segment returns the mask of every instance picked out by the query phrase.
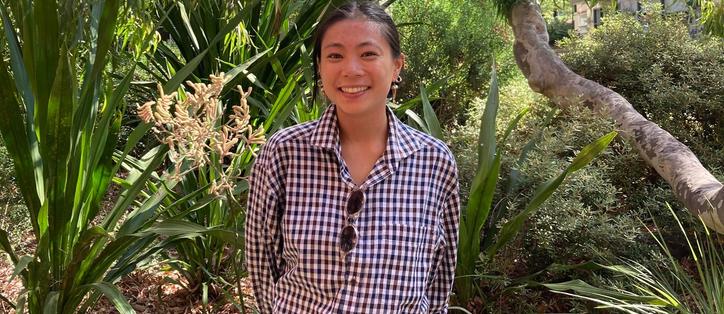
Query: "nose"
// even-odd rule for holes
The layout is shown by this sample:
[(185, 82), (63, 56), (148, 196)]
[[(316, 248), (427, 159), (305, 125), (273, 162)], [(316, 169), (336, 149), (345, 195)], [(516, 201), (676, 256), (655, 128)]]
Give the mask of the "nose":
[(363, 72), (363, 67), (360, 59), (358, 58), (347, 58), (343, 70), (343, 75), (346, 77), (353, 77), (362, 76)]

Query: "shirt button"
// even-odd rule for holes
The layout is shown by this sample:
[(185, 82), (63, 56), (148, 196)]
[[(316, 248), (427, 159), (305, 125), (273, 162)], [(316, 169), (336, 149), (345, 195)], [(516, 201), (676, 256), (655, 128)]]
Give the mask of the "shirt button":
[(353, 276), (351, 278), (350, 276), (349, 283), (352, 285), (357, 285), (358, 282), (357, 277)]

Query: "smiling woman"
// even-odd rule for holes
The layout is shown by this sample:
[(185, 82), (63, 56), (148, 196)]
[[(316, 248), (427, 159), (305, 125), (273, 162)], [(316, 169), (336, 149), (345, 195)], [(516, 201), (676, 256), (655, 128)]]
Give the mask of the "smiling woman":
[[(385, 103), (391, 84), (398, 77), (404, 62), (404, 56), (398, 52), (394, 52), (381, 33), (379, 24), (362, 18), (341, 20), (328, 28), (322, 41), (319, 63), (319, 72), (322, 79), (324, 94), (339, 108), (338, 116), (345, 116), (346, 119), (361, 115), (384, 117)], [(348, 36), (354, 33), (358, 36)]]
[(459, 220), (459, 203), (457, 169), (453, 156), (444, 143), (402, 124), (387, 107), (388, 95), (401, 81), (399, 74), (404, 64), (404, 55), (400, 52), (399, 35), (391, 17), (377, 3), (353, 1), (331, 11), (318, 27), (313, 58), (317, 84), (331, 104), (319, 120), (287, 128), (275, 134), (262, 149), (252, 169), (246, 229), (247, 268), (252, 279), (256, 298), (262, 313), (384, 313), (397, 312), (434, 313), (445, 312), (454, 277)]

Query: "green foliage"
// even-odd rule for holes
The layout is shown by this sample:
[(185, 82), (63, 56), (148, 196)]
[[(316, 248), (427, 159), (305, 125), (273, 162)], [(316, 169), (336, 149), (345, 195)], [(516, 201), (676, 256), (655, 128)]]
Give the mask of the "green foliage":
[(549, 38), (549, 45), (554, 46), (561, 40), (565, 38), (569, 37), (569, 32), (573, 30), (573, 25), (564, 21), (559, 19), (555, 19), (547, 23), (546, 25)]
[[(251, 123), (256, 127), (262, 127), (268, 135), (285, 126), (314, 119), (321, 114), (320, 103), (309, 102), (312, 83), (311, 36), (315, 26), (329, 6), (341, 1), (324, 0), (314, 1), (255, 1), (247, 3), (227, 3), (211, 0), (201, 1), (159, 1), (151, 6), (136, 8), (134, 22), (143, 25), (146, 18), (162, 21), (158, 31), (165, 40), (159, 43), (157, 50), (145, 50), (148, 63), (143, 69), (162, 85), (166, 94), (176, 90), (182, 96), (187, 93), (179, 86), (182, 81), (203, 82), (212, 74), (226, 73), (220, 98), (222, 105), (238, 104), (239, 97), (235, 86), (253, 87), (252, 94), (246, 98), (251, 106)], [(183, 175), (180, 181), (169, 177), (148, 184), (149, 195), (163, 190), (168, 192), (160, 202), (164, 210), (163, 217), (208, 231), (191, 236), (183, 234), (165, 240), (162, 245), (174, 249), (172, 253), (164, 252), (170, 265), (183, 276), (187, 290), (201, 294), (204, 299), (215, 298), (224, 293), (230, 302), (228, 289), (241, 278), (243, 255), (239, 240), (244, 222), (243, 197), (246, 188), (244, 179), (254, 159), (253, 150), (237, 145), (231, 156), (224, 157), (208, 152), (209, 163), (194, 169)], [(235, 190), (216, 195), (209, 187), (219, 184), (222, 172), (233, 173)], [(214, 146), (211, 140), (201, 140), (205, 145)], [(221, 106), (227, 113), (231, 113), (231, 106)], [(126, 34), (124, 38), (139, 38)], [(235, 304), (242, 311), (243, 305)], [(135, 47), (132, 39), (129, 45)]]
[(457, 120), (476, 120), (478, 117), (465, 117), (466, 109), (473, 98), (484, 94), (489, 80), (489, 70), (493, 57), (502, 62), (499, 74), (505, 79), (510, 71), (515, 65), (511, 55), (504, 55), (508, 51), (503, 48), (509, 46), (512, 35), (508, 27), (495, 14), (491, 2), (454, 0), (450, 1), (406, 0), (397, 2), (390, 7), (390, 12), (398, 24), (401, 35), (402, 52), (406, 55), (406, 63), (402, 73), (403, 82), (397, 95), (401, 99), (411, 99), (418, 95), (419, 84), (430, 86), (441, 80), (446, 80), (445, 85), (439, 90), (439, 99), (432, 102), (441, 124), (445, 125)]
[(724, 38), (724, 2), (715, 0), (695, 0), (694, 3), (697, 3), (701, 12), (701, 22), (704, 32), (707, 34), (721, 38)]
[[(645, 262), (622, 258), (615, 259), (618, 265), (604, 266), (599, 267), (631, 281), (631, 286), (607, 285), (600, 287), (592, 286), (581, 280), (576, 280), (553, 284), (545, 284), (545, 286), (557, 292), (596, 302), (607, 308), (613, 308), (628, 313), (721, 313), (724, 309), (724, 245), (717, 233), (712, 234), (703, 224), (693, 233), (686, 230), (672, 209), (668, 207), (678, 225), (678, 230), (685, 239), (691, 259), (679, 259), (675, 257), (654, 220), (652, 224), (645, 227), (660, 247), (665, 263), (647, 266)], [(565, 292), (571, 290), (575, 293)]]
[[(94, 226), (91, 222), (99, 215), (101, 201), (120, 164), (114, 161), (114, 150), (117, 144), (123, 108), (122, 98), (130, 83), (130, 73), (117, 85), (111, 84), (104, 70), (112, 41), (120, 5), (119, 1), (65, 1), (37, 1), (30, 3), (11, 2), (11, 6), (0, 7), (10, 58), (10, 65), (0, 59), (0, 108), (4, 114), (0, 120), (0, 127), (9, 155), (13, 158), (17, 182), (29, 215), (37, 246), (33, 255), (17, 256), (5, 231), (0, 232), (1, 249), (9, 256), (23, 282), (25, 289), (14, 304), (19, 313), (24, 307), (31, 313), (73, 313), (82, 302), (87, 306), (97, 300), (97, 295), (104, 294), (124, 313), (131, 307), (110, 283), (129, 271), (146, 254), (153, 250), (149, 246), (156, 234), (139, 235), (135, 233), (153, 224), (153, 215), (128, 214), (123, 222), (118, 221), (135, 199), (140, 187), (163, 156), (162, 152), (140, 163), (141, 175), (116, 180), (127, 188), (101, 224)], [(129, 139), (125, 154), (135, 142)], [(92, 291), (96, 297), (86, 297)]]
[[(676, 224), (661, 211), (664, 201), (674, 201), (665, 183), (641, 161), (636, 152), (622, 141), (611, 142), (611, 150), (604, 152), (588, 166), (580, 170), (557, 189), (556, 193), (528, 219), (523, 230), (491, 260), (483, 257), (477, 264), (477, 286), (485, 301), (477, 307), (500, 313), (555, 311), (589, 312), (593, 310), (584, 303), (561, 299), (533, 287), (525, 287), (533, 278), (537, 281), (564, 281), (573, 278), (585, 280), (592, 283), (616, 281), (616, 278), (600, 277), (570, 269), (552, 267), (556, 264), (573, 264), (589, 260), (601, 262), (619, 256), (635, 259), (648, 259), (655, 262), (650, 253), (656, 245), (641, 228), (638, 218), (649, 209), (657, 218), (661, 230), (670, 242), (679, 247), (682, 240), (673, 233)], [(501, 88), (497, 127), (503, 130), (525, 107), (532, 107), (525, 120), (521, 121), (506, 144), (500, 145), (503, 152), (500, 171), (501, 177), (493, 202), (498, 210), (491, 214), (486, 229), (499, 228), (515, 214), (521, 211), (539, 185), (565, 169), (580, 147), (596, 140), (602, 130), (613, 129), (614, 125), (582, 107), (553, 113), (543, 105), (547, 102), (542, 96), (531, 91), (521, 75)], [(447, 131), (446, 138), (456, 157), (459, 169), (462, 199), (469, 199), (466, 190), (470, 189), (478, 165), (477, 152), (469, 147), (476, 147), (480, 128), (478, 123), (462, 126), (454, 126)], [(480, 103), (478, 108), (471, 108), (471, 115), (479, 115), (484, 105)], [(537, 306), (545, 306), (545, 311)]]
[[(150, 66), (145, 68), (158, 81), (175, 88), (184, 80), (200, 82), (211, 74), (227, 73), (226, 87), (222, 95), (223, 99), (230, 100), (235, 97), (229, 91), (239, 85), (255, 88), (248, 100), (252, 106), (252, 115), (265, 122), (264, 128), (269, 135), (281, 127), (315, 118), (321, 113), (320, 104), (309, 102), (313, 80), (313, 70), (311, 66), (311, 36), (316, 24), (330, 5), (337, 4), (342, 0), (329, 0), (309, 1), (305, 0), (285, 1), (266, 0), (247, 3), (226, 3), (210, 0), (200, 1), (178, 0), (160, 2), (153, 12), (152, 17), (163, 22), (159, 31), (171, 40), (162, 41), (153, 55), (147, 57)], [(184, 76), (177, 75), (177, 70), (187, 66), (192, 71)], [(174, 84), (170, 84), (172, 77), (176, 77)]]
[(693, 39), (689, 37), (687, 28), (680, 15), (662, 15), (655, 7), (645, 7), (645, 13), (639, 22), (634, 16), (618, 13), (606, 17), (606, 22), (585, 37), (565, 39), (561, 44), (564, 51), (561, 58), (577, 73), (611, 88), (628, 99), (637, 110), (650, 120), (658, 124), (692, 149), (705, 166), (724, 165), (724, 83), (724, 42), (716, 39)]
[[(501, 249), (505, 248), (523, 229), (525, 221), (533, 215), (559, 187), (570, 174), (580, 170), (593, 160), (598, 154), (606, 148), (616, 135), (616, 132), (612, 132), (598, 139), (578, 152), (567, 167), (556, 176), (540, 185), (526, 203), (525, 207), (507, 221), (501, 220), (509, 210), (508, 204), (492, 203), (499, 189), (498, 185), (503, 149), (509, 136), (528, 110), (523, 110), (510, 121), (498, 144), (496, 138), (496, 127), (499, 95), (497, 78), (493, 69), (490, 91), (481, 122), (477, 154), (478, 158), (476, 174), (472, 182), (467, 204), (460, 223), (460, 239), (458, 251), (458, 265), (456, 271), (456, 290), (458, 294), (458, 302), (465, 304), (475, 295), (474, 277), (476, 273), (476, 266), (484, 252), (484, 260), (493, 260)], [(509, 184), (515, 187), (518, 177), (511, 173)], [(525, 153), (522, 154), (521, 160), (525, 160)], [(508, 193), (518, 192), (510, 189)]]

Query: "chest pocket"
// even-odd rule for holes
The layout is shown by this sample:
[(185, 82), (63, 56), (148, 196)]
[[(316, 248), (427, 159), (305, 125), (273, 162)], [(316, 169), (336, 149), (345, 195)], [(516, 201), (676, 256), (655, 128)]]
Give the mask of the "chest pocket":
[(413, 312), (420, 312), (426, 303), (426, 289), (430, 268), (433, 264), (436, 241), (436, 233), (434, 227), (422, 225), (412, 225), (397, 223), (378, 226), (376, 234), (368, 245), (366, 265), (369, 266), (371, 284), (390, 295), (389, 300), (394, 300), (393, 309)]

